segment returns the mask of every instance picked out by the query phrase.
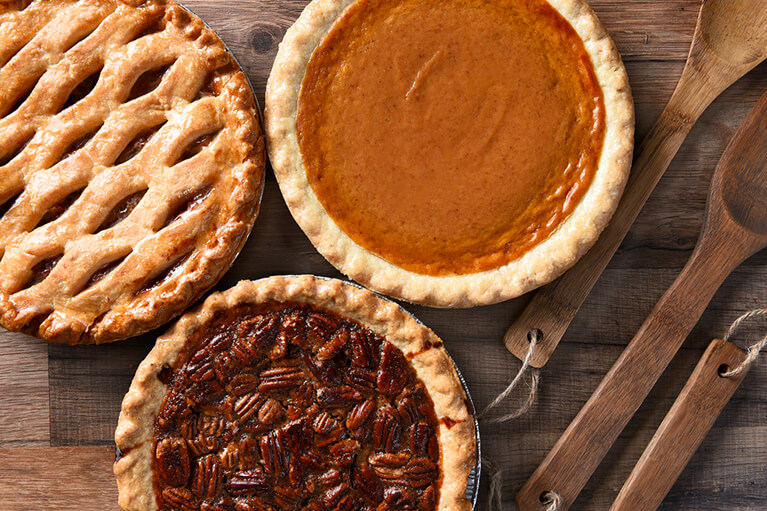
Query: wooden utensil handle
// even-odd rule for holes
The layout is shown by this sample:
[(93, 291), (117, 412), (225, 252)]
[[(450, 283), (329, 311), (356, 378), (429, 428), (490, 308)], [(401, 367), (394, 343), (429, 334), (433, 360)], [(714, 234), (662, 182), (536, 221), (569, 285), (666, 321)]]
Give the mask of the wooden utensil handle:
[(727, 85), (722, 83), (706, 89), (699, 75), (692, 74), (689, 63), (669, 103), (643, 142), (638, 158), (634, 164), (621, 201), (613, 217), (595, 245), (580, 261), (557, 280), (541, 288), (505, 334), (504, 342), (508, 350), (521, 360), (525, 358), (529, 348), (527, 340), (529, 331), (536, 329), (540, 331), (539, 342), (530, 364), (539, 369), (546, 364), (582, 304), (618, 248), (661, 177), (664, 173), (699, 116)]
[(538, 511), (542, 508), (540, 497), (548, 491), (556, 492), (564, 501), (557, 511), (567, 510), (574, 501), (614, 442), (641, 404), (700, 317), (715, 292), (727, 276), (741, 260), (739, 247), (725, 246), (719, 236), (704, 236), (713, 242), (699, 244), (681, 274), (661, 299), (645, 322), (568, 428), (517, 495), (517, 501), (521, 511)]
[(659, 506), (699, 446), (717, 418), (740, 384), (747, 371), (732, 376), (722, 377), (719, 370), (723, 365), (729, 368), (737, 367), (747, 358), (746, 353), (732, 343), (715, 339), (710, 344), (688, 381), (661, 424), (622, 488), (610, 511), (655, 511)]

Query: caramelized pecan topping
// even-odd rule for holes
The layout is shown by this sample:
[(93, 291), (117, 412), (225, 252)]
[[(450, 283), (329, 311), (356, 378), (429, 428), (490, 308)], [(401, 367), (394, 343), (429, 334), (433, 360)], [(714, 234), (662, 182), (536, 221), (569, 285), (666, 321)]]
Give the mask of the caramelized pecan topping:
[(436, 510), (440, 486), (438, 424), (430, 397), (401, 351), (360, 324), (316, 307), (269, 304), (258, 307), (245, 305), (218, 315), (193, 335), (174, 368), (164, 368), (163, 380), (170, 388), (155, 422), (154, 467), (157, 504), (162, 510), (224, 511), (301, 510), (316, 511), (351, 510), (378, 511), (406, 509)]

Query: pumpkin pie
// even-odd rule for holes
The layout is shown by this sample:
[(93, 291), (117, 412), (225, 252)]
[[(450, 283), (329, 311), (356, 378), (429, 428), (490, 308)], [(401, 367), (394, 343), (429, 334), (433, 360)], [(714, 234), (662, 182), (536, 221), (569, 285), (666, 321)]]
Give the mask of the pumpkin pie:
[(313, 0), (284, 37), (269, 80), (266, 96), (267, 145), (277, 179), (291, 213), (320, 253), (341, 271), (374, 290), (409, 301), (445, 307), (487, 304), (518, 296), (559, 276), (590, 248), (616, 208), (628, 175), (633, 147), (633, 105), (626, 74), (616, 48), (591, 9), (581, 0)]
[(397, 305), (359, 287), (334, 280), (302, 275), (241, 282), (231, 290), (211, 295), (201, 307), (184, 315), (158, 342), (140, 366), (124, 400), (116, 433), (118, 457), (114, 467), (119, 489), (119, 504), (125, 510), (253, 511), (258, 510), (469, 510), (473, 506), (467, 491), (470, 474), (477, 460), (477, 442), (473, 410), (453, 365), (438, 337)]
[(9, 330), (23, 331), (55, 343), (100, 343), (127, 338), (157, 327), (176, 316), (218, 281), (242, 247), (258, 212), (264, 179), (265, 149), (253, 95), (246, 78), (223, 43), (201, 20), (171, 0), (37, 0), (30, 2), (6, 2), (0, 12), (0, 323)]

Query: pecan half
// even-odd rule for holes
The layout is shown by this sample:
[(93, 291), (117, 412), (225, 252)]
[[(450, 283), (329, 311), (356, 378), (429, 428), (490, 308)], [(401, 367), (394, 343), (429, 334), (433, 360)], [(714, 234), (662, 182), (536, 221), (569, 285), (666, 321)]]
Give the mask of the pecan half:
[(408, 379), (408, 371), (407, 362), (401, 351), (388, 342), (384, 346), (381, 359), (381, 365), (377, 381), (379, 391), (384, 394), (392, 396), (399, 394), (404, 388)]
[(343, 467), (348, 467), (354, 464), (356, 458), (356, 454), (360, 448), (360, 444), (358, 441), (351, 439), (347, 439), (341, 441), (330, 447), (331, 458), (336, 466)]
[(265, 392), (270, 391), (283, 391), (292, 389), (300, 386), (306, 378), (304, 373), (299, 367), (275, 367), (264, 371), (260, 374), (261, 382), (258, 386), (259, 391)]
[(237, 337), (248, 339), (253, 345), (266, 346), (280, 323), (279, 318), (275, 315), (260, 315), (252, 317), (240, 322), (237, 328)]
[(162, 480), (168, 485), (174, 487), (185, 486), (190, 476), (191, 466), (191, 460), (186, 442), (182, 439), (172, 437), (163, 439), (157, 443), (155, 456), (158, 463), (157, 469)]
[(380, 409), (375, 421), (373, 429), (373, 441), (376, 449), (388, 452), (392, 452), (396, 451), (399, 445), (399, 438), (402, 432), (402, 428), (398, 418), (396, 410), (389, 406)]
[(285, 440), (283, 431), (276, 430), (261, 438), (260, 444), (261, 450), (261, 455), (264, 465), (265, 470), (272, 475), (276, 477), (280, 477), (285, 474), (289, 462), (290, 454), (289, 448)]
[(258, 419), (261, 424), (268, 425), (273, 424), (283, 418), (285, 413), (285, 408), (276, 399), (268, 398), (261, 406), (258, 412)]
[(428, 486), (435, 481), (437, 473), (437, 468), (434, 462), (425, 458), (412, 458), (403, 469), (403, 478), (407, 486), (413, 488), (422, 488)]
[(234, 411), (239, 418), (239, 422), (244, 422), (259, 412), (262, 405), (267, 399), (256, 392), (252, 392), (238, 397), (234, 403)]
[(334, 364), (328, 361), (322, 362), (316, 361), (311, 357), (306, 354), (302, 354), (302, 360), (313, 376), (322, 383), (331, 385), (336, 384), (341, 380), (341, 378), (337, 369)]
[(407, 426), (420, 420), (421, 416), (416, 402), (410, 397), (404, 397), (400, 399), (397, 408), (399, 414), (405, 426)]
[(314, 436), (313, 428), (308, 418), (302, 418), (291, 422), (282, 428), (287, 443), (292, 453), (298, 455), (310, 448), (313, 444)]
[(374, 371), (362, 368), (352, 367), (347, 370), (347, 379), (351, 384), (364, 390), (376, 390), (377, 386), (377, 375)]
[(182, 511), (197, 511), (199, 507), (198, 501), (191, 491), (186, 488), (164, 488), (161, 493), (162, 499), (164, 502), (170, 509)]
[(404, 466), (410, 461), (411, 457), (408, 453), (376, 453), (369, 456), (368, 463), (375, 468), (388, 468), (388, 469), (405, 467)]
[(322, 412), (316, 416), (313, 422), (313, 428), (315, 432), (321, 435), (325, 435), (329, 433), (338, 428), (339, 424), (330, 414), (326, 412)]
[(306, 318), (306, 334), (310, 341), (316, 345), (322, 345), (327, 341), (338, 326), (338, 322), (337, 320), (319, 312), (313, 312)]
[(320, 389), (317, 393), (317, 401), (324, 406), (331, 408), (342, 408), (356, 403), (362, 400), (363, 396), (360, 392), (353, 388), (348, 386), (342, 386), (338, 387), (325, 387)]
[(378, 507), (378, 511), (394, 510), (392, 509), (407, 511), (416, 509), (417, 503), (417, 498), (415, 492), (405, 488), (395, 486), (386, 489), (384, 493), (384, 502)]
[(354, 487), (361, 496), (372, 503), (380, 503), (383, 497), (383, 486), (380, 480), (371, 467), (365, 463), (356, 467), (353, 472), (353, 483)]
[(428, 423), (421, 421), (412, 426), (410, 434), (410, 444), (411, 452), (418, 456), (427, 456), (433, 459), (439, 457), (438, 448), (438, 444), (434, 430)]
[(219, 458), (216, 455), (210, 454), (197, 459), (193, 475), (191, 488), (193, 492), (200, 500), (211, 499), (218, 496), (222, 489), (223, 473)]
[(241, 363), (235, 356), (228, 352), (225, 352), (218, 355), (213, 362), (214, 371), (219, 381), (226, 384), (231, 376), (238, 373)]
[(251, 495), (266, 492), (271, 488), (271, 484), (265, 474), (259, 469), (239, 472), (234, 474), (226, 483), (226, 488), (231, 494), (239, 496), (242, 495)]
[(323, 344), (317, 353), (317, 359), (321, 361), (331, 360), (340, 352), (347, 343), (349, 339), (349, 332), (346, 330), (340, 330), (333, 334), (329, 340)]
[(373, 368), (378, 366), (380, 358), (379, 353), (381, 341), (374, 336), (361, 330), (356, 330), (351, 332), (350, 337), (352, 352), (351, 358), (352, 364), (360, 367)]
[(259, 378), (257, 375), (249, 373), (243, 373), (235, 376), (230, 380), (226, 387), (230, 395), (237, 396), (243, 395), (254, 391), (260, 387), (259, 382)]
[(230, 349), (232, 355), (242, 366), (255, 366), (262, 358), (257, 348), (247, 339), (239, 339), (234, 341)]
[(319, 477), (319, 482), (323, 488), (330, 488), (338, 485), (343, 481), (344, 477), (341, 472), (337, 469), (333, 468), (328, 471)]
[(373, 399), (369, 399), (356, 405), (347, 416), (346, 426), (350, 432), (354, 432), (365, 425), (371, 419), (376, 408), (376, 401)]
[(259, 460), (259, 445), (256, 439), (247, 437), (238, 442), (238, 447), (240, 464), (240, 468), (245, 469), (249, 469), (255, 467)]

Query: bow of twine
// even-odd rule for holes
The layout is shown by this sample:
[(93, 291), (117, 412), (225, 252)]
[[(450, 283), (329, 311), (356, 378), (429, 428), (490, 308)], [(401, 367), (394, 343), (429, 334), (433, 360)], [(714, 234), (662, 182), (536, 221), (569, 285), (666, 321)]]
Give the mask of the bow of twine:
[[(488, 417), (489, 412), (498, 407), (524, 379), (525, 375), (530, 368), (530, 364), (540, 338), (540, 331), (534, 329), (529, 332), (530, 345), (521, 367), (510, 383), (491, 403), (487, 405), (479, 415), (480, 424), (490, 424), (505, 423), (525, 414), (535, 401), (540, 379), (540, 369), (533, 368), (527, 399), (515, 410), (503, 415), (495, 417)], [(488, 507), (490, 511), (502, 511), (502, 496), (503, 474), (501, 468), (489, 457), (483, 456), (482, 460), (489, 474), (490, 484), (489, 488)], [(767, 344), (767, 334), (761, 340), (747, 347), (747, 356), (740, 365), (722, 374), (721, 377), (730, 377), (738, 375), (749, 368), (757, 359), (761, 351)], [(742, 315), (731, 324), (724, 336), (723, 340), (728, 342), (743, 322), (755, 317), (767, 315), (767, 308), (760, 308), (748, 312)], [(542, 511), (557, 511), (563, 505), (563, 499), (555, 492), (549, 491), (542, 494)]]

